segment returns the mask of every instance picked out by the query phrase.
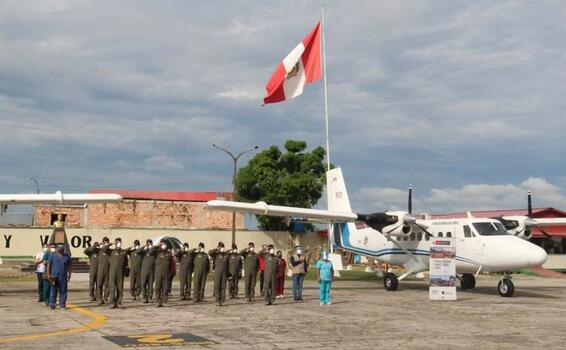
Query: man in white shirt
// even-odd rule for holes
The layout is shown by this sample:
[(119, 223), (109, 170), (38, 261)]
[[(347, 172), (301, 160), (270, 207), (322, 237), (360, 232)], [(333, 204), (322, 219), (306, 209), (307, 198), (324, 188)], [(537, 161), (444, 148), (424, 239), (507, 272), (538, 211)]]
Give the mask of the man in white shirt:
[(48, 246), (46, 243), (43, 247), (42, 251), (38, 252), (35, 257), (36, 271), (37, 278), (38, 284), (38, 291), (39, 297), (37, 301), (40, 302), (44, 301), (43, 283), (43, 275), (45, 272), (45, 265), (43, 259), (45, 253), (48, 252)]

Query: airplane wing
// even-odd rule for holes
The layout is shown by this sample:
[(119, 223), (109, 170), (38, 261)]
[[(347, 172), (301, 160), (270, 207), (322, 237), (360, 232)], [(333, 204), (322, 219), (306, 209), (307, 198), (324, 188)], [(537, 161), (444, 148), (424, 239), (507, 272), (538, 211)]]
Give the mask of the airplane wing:
[(566, 218), (532, 218), (532, 219), (535, 223), (536, 226), (540, 226), (544, 227), (547, 226), (555, 226), (566, 225)]
[(228, 201), (218, 200), (212, 200), (205, 203), (205, 208), (211, 210), (241, 212), (259, 215), (264, 215), (286, 217), (295, 217), (331, 223), (332, 222), (348, 222), (355, 221), (359, 218), (357, 214), (350, 212), (339, 212), (324, 210), (282, 206), (269, 205), (264, 202), (248, 203)]
[(48, 204), (60, 205), (65, 204), (78, 204), (101, 203), (123, 202), (123, 197), (117, 194), (64, 194), (58, 191), (53, 194), (0, 194), (0, 204)]

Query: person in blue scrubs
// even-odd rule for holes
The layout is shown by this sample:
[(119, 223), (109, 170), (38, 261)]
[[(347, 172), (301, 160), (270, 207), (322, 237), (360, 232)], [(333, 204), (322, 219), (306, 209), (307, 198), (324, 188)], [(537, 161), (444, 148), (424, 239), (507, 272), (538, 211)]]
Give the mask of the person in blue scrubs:
[(321, 258), (316, 263), (316, 267), (318, 270), (318, 279), (320, 287), (320, 305), (330, 305), (330, 292), (331, 284), (334, 278), (334, 274), (333, 265), (329, 258), (328, 253), (324, 251), (321, 254)]
[(61, 244), (62, 245), (58, 245), (58, 252), (50, 254), (48, 262), (48, 275), (51, 283), (50, 302), (50, 308), (55, 309), (58, 292), (59, 294), (59, 304), (61, 309), (66, 309), (67, 291), (67, 284), (71, 277), (71, 257), (65, 253), (65, 246)]

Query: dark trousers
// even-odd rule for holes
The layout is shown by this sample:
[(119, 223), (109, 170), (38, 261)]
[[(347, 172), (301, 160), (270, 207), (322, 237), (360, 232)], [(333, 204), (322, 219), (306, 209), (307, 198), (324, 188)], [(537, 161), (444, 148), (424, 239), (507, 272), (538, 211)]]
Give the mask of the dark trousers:
[(180, 273), (180, 294), (181, 298), (186, 298), (186, 299), (190, 298), (191, 294), (191, 290), (192, 274), (193, 273), (192, 269), (183, 269)]
[(293, 294), (294, 300), (298, 300), (302, 299), (303, 283), (305, 274), (293, 274)]
[(44, 301), (43, 284), (43, 273), (37, 272), (36, 274), (37, 276), (38, 288), (38, 292), (39, 298), (38, 296), (38, 301)]
[(238, 294), (239, 290), (239, 286), (238, 286), (240, 278), (239, 279), (239, 274), (234, 274), (229, 282), (229, 293), (231, 298), (236, 298)]
[(155, 292), (156, 300), (159, 306), (164, 305), (162, 304), (167, 303), (168, 299), (167, 290), (169, 282), (169, 278), (168, 274), (155, 273)]
[(143, 296), (145, 300), (152, 299), (154, 290), (153, 291), (154, 279), (154, 275), (153, 271), (142, 271), (141, 276), (141, 288), (143, 288)]
[(50, 283), (47, 279), (43, 279), (43, 300), (45, 303), (45, 305), (49, 306), (50, 301), (51, 287)]
[(227, 279), (227, 275), (226, 271), (222, 272), (218, 271), (215, 272), (214, 281), (214, 295), (216, 303), (220, 302), (225, 303), (226, 293)]
[(137, 297), (140, 295), (141, 291), (141, 269), (137, 268), (132, 268), (130, 272), (130, 292), (132, 297)]
[(252, 300), (254, 298), (255, 294), (256, 281), (257, 277), (257, 273), (256, 272), (252, 272), (250, 273), (246, 273), (245, 276), (245, 295), (248, 300)]
[(271, 275), (268, 275), (265, 279), (265, 288), (264, 292), (265, 296), (265, 303), (271, 305), (273, 302), (275, 297), (276, 283), (277, 278), (275, 274)]
[(260, 294), (263, 295), (264, 293), (264, 279), (265, 281), (264, 275), (264, 271), (260, 271), (259, 274), (259, 278)]
[(57, 299), (57, 295), (59, 294), (59, 303), (60, 307), (66, 307), (67, 293), (67, 280), (66, 276), (52, 276), (52, 279), (55, 280), (55, 286), (51, 285), (50, 300), (50, 306), (55, 307)]

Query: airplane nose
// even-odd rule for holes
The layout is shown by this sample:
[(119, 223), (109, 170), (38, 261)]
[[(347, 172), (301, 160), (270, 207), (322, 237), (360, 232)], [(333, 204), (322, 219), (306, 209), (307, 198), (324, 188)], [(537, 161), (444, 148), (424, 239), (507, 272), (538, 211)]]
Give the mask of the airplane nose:
[(545, 250), (540, 247), (536, 246), (532, 245), (534, 246), (529, 247), (529, 262), (531, 266), (539, 266), (545, 263), (547, 259), (547, 254)]

